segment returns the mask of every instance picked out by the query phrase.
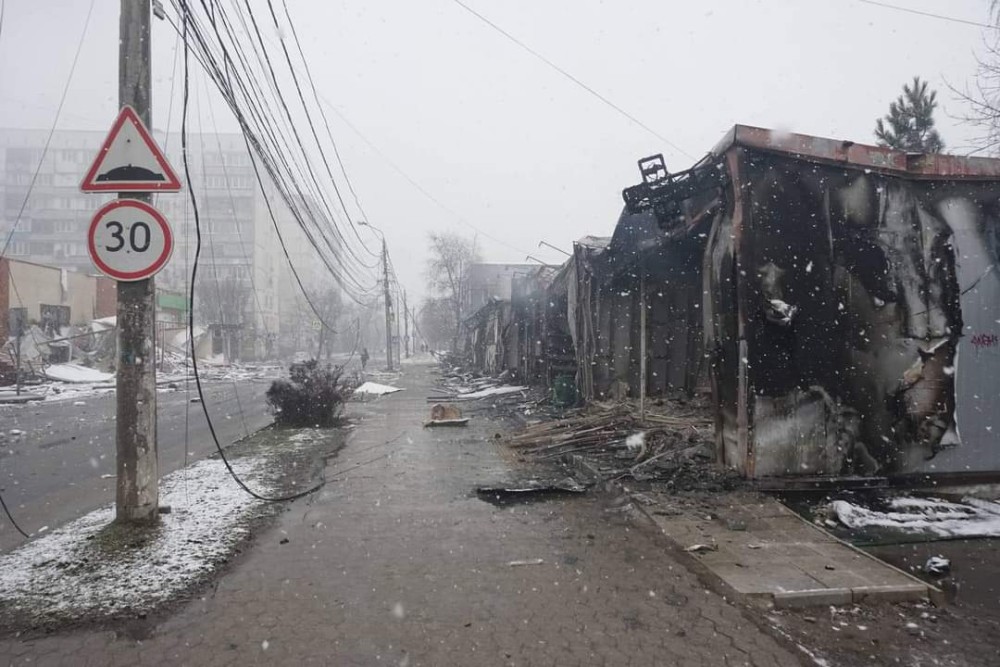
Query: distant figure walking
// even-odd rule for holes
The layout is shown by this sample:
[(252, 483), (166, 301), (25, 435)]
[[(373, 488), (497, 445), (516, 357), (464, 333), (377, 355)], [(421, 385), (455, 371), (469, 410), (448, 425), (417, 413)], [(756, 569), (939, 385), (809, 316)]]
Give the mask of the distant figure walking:
[(368, 361), (370, 357), (366, 347), (362, 349), (360, 357), (361, 362), (362, 366), (362, 370), (365, 370)]

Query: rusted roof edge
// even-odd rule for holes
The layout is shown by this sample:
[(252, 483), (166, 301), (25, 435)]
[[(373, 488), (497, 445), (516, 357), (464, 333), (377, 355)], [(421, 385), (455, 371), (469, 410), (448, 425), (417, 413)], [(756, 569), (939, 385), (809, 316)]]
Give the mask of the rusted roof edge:
[(939, 179), (1000, 180), (1000, 159), (979, 157), (966, 157), (943, 154), (911, 154), (886, 147), (877, 146), (743, 125), (735, 125), (711, 151), (715, 156), (720, 157), (733, 147), (738, 146), (785, 155), (802, 160), (896, 174), (916, 179)]

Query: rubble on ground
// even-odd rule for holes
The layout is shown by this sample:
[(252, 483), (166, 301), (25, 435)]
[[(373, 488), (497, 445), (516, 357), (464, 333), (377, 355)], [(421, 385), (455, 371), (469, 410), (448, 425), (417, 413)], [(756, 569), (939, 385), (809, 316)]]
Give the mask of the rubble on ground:
[(712, 440), (712, 421), (704, 407), (694, 402), (664, 401), (641, 415), (634, 403), (599, 404), (528, 425), (524, 430), (506, 439), (506, 444), (527, 459), (541, 462), (563, 460), (570, 456), (578, 456), (602, 479), (632, 478), (638, 481), (674, 482), (687, 489), (706, 484), (724, 486), (728, 476), (723, 471), (715, 470)]
[(544, 389), (537, 387), (529, 387), (511, 383), (512, 377), (507, 372), (496, 377), (483, 376), (463, 371), (460, 367), (442, 365), (442, 375), (437, 386), (427, 398), (430, 403), (451, 402), (463, 403), (463, 409), (468, 412), (488, 410), (496, 417), (507, 415), (521, 417), (538, 414), (541, 406), (549, 402), (548, 396)]

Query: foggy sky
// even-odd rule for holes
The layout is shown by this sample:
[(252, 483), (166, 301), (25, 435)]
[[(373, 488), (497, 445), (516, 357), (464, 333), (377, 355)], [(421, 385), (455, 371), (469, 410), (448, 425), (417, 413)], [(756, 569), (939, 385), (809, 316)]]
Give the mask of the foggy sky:
[[(537, 245), (542, 239), (569, 250), (573, 240), (587, 234), (609, 235), (622, 207), (621, 189), (639, 181), (636, 159), (662, 151), (672, 172), (696, 161), (663, 143), (490, 29), (450, 0), (368, 2), (361, 0), (288, 0), (319, 91), (383, 153), (448, 209), (443, 209), (415, 189), (334, 113), (328, 118), (370, 221), (384, 230), (402, 282), (412, 295), (423, 293), (426, 235), (432, 230), (453, 229), (474, 236), (486, 260), (523, 262), (527, 253), (558, 264), (563, 256)], [(926, 78), (939, 94), (938, 126), (951, 152), (966, 153), (974, 132), (956, 119), (965, 112), (945, 83), (963, 87), (972, 81), (985, 30), (846, 0), (729, 0), (610, 2), (583, 0), (549, 2), (468, 0), (468, 4), (697, 158), (710, 149), (735, 122), (874, 144), (873, 125), (914, 74)], [(90, 4), (85, 0), (7, 0), (0, 44), (0, 127), (50, 128)], [(58, 128), (107, 130), (117, 111), (117, 0), (98, 0)], [(179, 132), (180, 82), (176, 35), (168, 23), (154, 19), (154, 127)], [(988, 23), (988, 0), (895, 0), (894, 4)], [(217, 96), (213, 106), (220, 131), (236, 131), (231, 115)], [(191, 83), (208, 105), (203, 75)], [(265, 37), (276, 47), (277, 36), (273, 30)]]

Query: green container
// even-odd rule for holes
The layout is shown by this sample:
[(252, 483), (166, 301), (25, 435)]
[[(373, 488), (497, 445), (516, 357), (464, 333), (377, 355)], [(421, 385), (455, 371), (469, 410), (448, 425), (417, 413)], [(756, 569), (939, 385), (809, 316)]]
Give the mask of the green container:
[(577, 393), (574, 376), (569, 374), (558, 375), (554, 380), (552, 389), (553, 395), (553, 404), (558, 407), (570, 407), (575, 405), (577, 401)]

